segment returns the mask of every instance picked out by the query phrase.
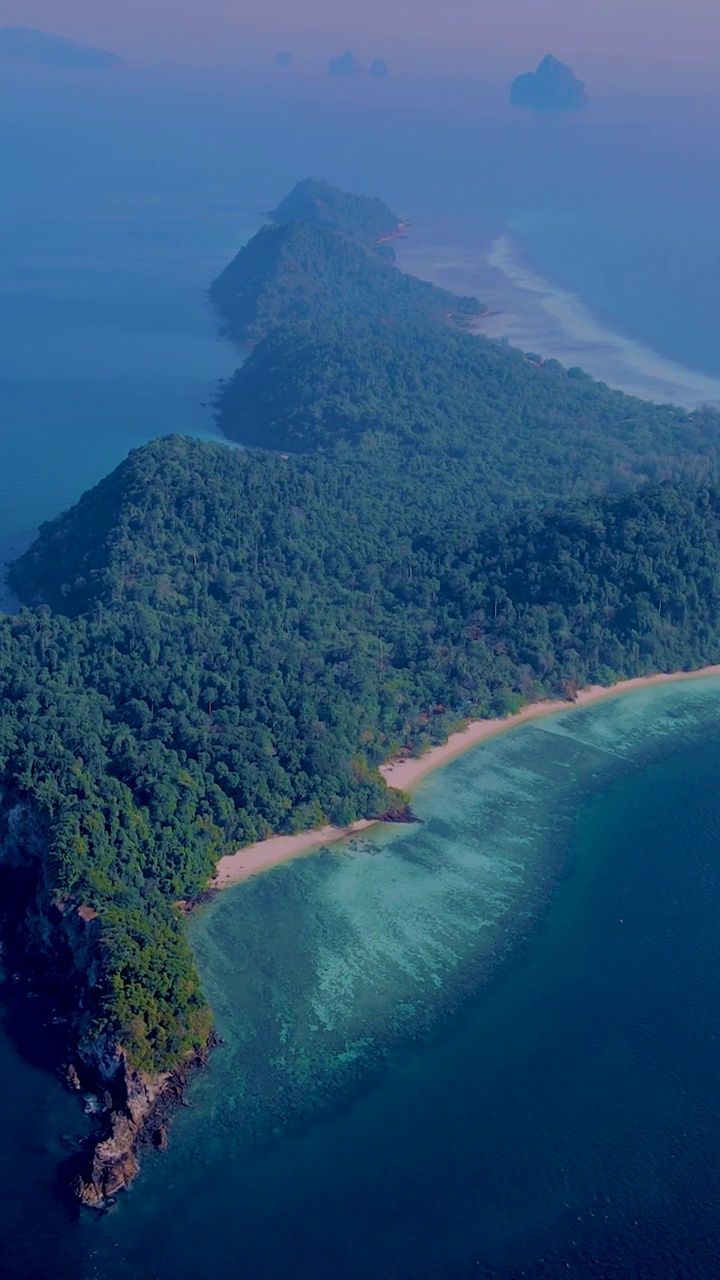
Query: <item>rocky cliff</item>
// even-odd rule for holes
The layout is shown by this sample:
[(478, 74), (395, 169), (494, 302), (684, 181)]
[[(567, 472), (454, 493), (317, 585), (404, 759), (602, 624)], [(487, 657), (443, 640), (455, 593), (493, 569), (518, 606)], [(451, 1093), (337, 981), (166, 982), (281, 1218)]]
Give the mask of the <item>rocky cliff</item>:
[[(170, 1111), (183, 1102), (188, 1075), (207, 1061), (207, 1050), (188, 1058), (184, 1064), (173, 1072), (153, 1075), (139, 1072), (131, 1067), (122, 1048), (118, 1047), (96, 1059), (93, 1073), (94, 1083), (106, 1086), (104, 1112), (100, 1115), (97, 1131), (89, 1145), (74, 1184), (75, 1193), (85, 1206), (101, 1209), (132, 1182), (139, 1170), (139, 1152), (142, 1146), (150, 1144), (163, 1149), (167, 1143), (166, 1124)], [(83, 1061), (82, 1070), (88, 1071), (88, 1063)]]
[[(182, 1100), (188, 1074), (207, 1060), (207, 1049), (187, 1055), (176, 1070), (152, 1074), (134, 1069), (124, 1048), (110, 1036), (96, 1034), (97, 990), (102, 984), (102, 943), (97, 911), (54, 886), (45, 857), (49, 828), (42, 811), (11, 795), (0, 796), (0, 924), (16, 981), (14, 988), (27, 1023), (27, 994), (37, 997), (30, 1008), (37, 1010), (38, 1033), (46, 1042), (47, 1055), (70, 1087), (84, 1094), (86, 1113), (96, 1116), (95, 1128), (84, 1150), (71, 1162), (75, 1195), (86, 1205), (100, 1209), (129, 1184), (138, 1172), (138, 1151), (144, 1144), (166, 1145), (165, 1125), (171, 1110)], [(56, 1035), (41, 1030), (47, 1025)]]

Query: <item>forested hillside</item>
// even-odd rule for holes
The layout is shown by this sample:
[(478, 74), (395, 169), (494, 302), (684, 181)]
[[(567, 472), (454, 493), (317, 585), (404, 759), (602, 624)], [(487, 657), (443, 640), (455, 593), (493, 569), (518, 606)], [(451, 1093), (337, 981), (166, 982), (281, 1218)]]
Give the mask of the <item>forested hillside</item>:
[(720, 493), (712, 483), (717, 473), (718, 416), (655, 406), (615, 393), (582, 374), (467, 334), (450, 321), (473, 306), (402, 275), (344, 230), (295, 221), (263, 230), (221, 277), (214, 292), (235, 340), (257, 342), (248, 362), (222, 394), (221, 419), (229, 433), (264, 450), (241, 450), (169, 436), (137, 451), (69, 511), (49, 524), (11, 571), (10, 583), (27, 608), (0, 623), (0, 848), (0, 885), (21, 885), (25, 950), (58, 973), (72, 998), (69, 1040), (90, 1060), (99, 1043), (146, 1071), (166, 1070), (207, 1040), (211, 1022), (175, 903), (201, 893), (221, 853), (274, 832), (399, 813), (406, 799), (386, 787), (377, 766), (396, 751), (420, 751), (469, 717), (505, 714), (531, 698), (570, 695), (585, 684), (720, 661)]
[(48, 834), (42, 875), (47, 903), (63, 898), (100, 914), (104, 974), (83, 1014), (118, 1035), (139, 1063), (161, 1067), (205, 1026), (197, 981), (170, 903), (202, 889), (220, 852), (269, 833), (385, 813), (394, 803), (375, 767), (391, 753), (442, 739), (464, 716), (501, 714), (522, 700), (659, 669), (695, 666), (720, 659), (720, 502), (717, 491), (667, 486), (595, 501), (485, 531), (470, 509), (463, 521), (426, 516), (421, 489), (414, 503), (374, 500), (375, 494), (409, 493), (400, 456), (393, 475), (389, 456), (339, 459), (284, 459), (174, 438), (142, 448), (65, 516), (50, 524), (12, 572), (13, 586), (34, 608), (2, 623), (3, 785), (41, 816)]
[[(373, 323), (381, 329), (396, 320), (403, 324), (424, 319), (438, 326), (463, 325), (484, 310), (476, 298), (460, 297), (396, 269), (387, 247), (374, 243), (374, 234), (396, 218), (378, 201), (368, 201), (364, 196), (351, 196), (326, 183), (300, 183), (275, 212), (280, 220), (261, 228), (210, 286), (210, 297), (223, 323), (223, 334), (242, 349), (263, 339), (278, 326), (320, 320), (335, 324)], [(305, 188), (323, 187), (322, 210), (328, 211), (326, 219)], [(287, 209), (309, 213), (306, 219), (286, 220)]]
[(454, 463), (460, 463), (474, 509), (484, 504), (489, 517), (497, 509), (564, 495), (583, 495), (631, 488), (642, 482), (682, 478), (700, 481), (717, 476), (720, 419), (715, 411), (686, 412), (627, 396), (577, 371), (568, 373), (555, 363), (536, 365), (514, 348), (439, 325), (408, 320), (380, 326), (357, 318), (335, 322), (280, 325), (263, 340), (222, 390), (219, 400), (219, 421), (227, 434), (246, 444), (303, 453), (335, 451), (339, 445), (357, 446), (372, 439), (409, 457), (421, 454), (438, 466), (442, 485)]
[(359, 229), (368, 219), (367, 201), (330, 188), (326, 201), (333, 214), (317, 225), (315, 183), (300, 184), (278, 209), (311, 219), (263, 227), (217, 279), (210, 290), (227, 335), (241, 348), (252, 347), (248, 358), (221, 390), (217, 403), (217, 422), (228, 437), (252, 446), (307, 453), (373, 440), (381, 447), (434, 458), (442, 467), (444, 485), (448, 462), (461, 462), (467, 487), (474, 493), (473, 508), (483, 500), (488, 517), (496, 510), (563, 496), (585, 496), (670, 479), (710, 482), (717, 477), (720, 416), (714, 409), (689, 413), (672, 406), (661, 406), (616, 392), (577, 369), (568, 369), (467, 331), (467, 323), (482, 310), (476, 299), (457, 297), (406, 274), (378, 258)]
[(376, 197), (352, 195), (325, 181), (306, 179), (299, 182), (274, 210), (271, 216), (276, 223), (282, 224), (293, 221), (313, 222), (344, 233), (375, 249), (394, 235), (401, 224), (396, 214), (381, 200)]

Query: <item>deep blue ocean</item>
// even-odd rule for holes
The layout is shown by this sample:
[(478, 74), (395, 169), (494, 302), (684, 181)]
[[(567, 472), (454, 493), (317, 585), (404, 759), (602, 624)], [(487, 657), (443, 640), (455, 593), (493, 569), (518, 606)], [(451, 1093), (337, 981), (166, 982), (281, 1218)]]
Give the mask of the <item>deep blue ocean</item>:
[[(81, 1109), (42, 1066), (42, 1042), (18, 1045), (7, 1004), (0, 1049), (0, 1277), (162, 1279), (232, 1274), (259, 1280), (339, 1277), (706, 1276), (718, 1271), (718, 1037), (720, 685), (701, 682), (634, 695), (518, 730), (475, 751), (425, 783), (416, 801), (423, 826), (379, 834), (268, 874), (230, 892), (193, 922), (193, 942), (225, 1042), (174, 1124), (169, 1152), (147, 1158), (137, 1187), (107, 1217), (72, 1220), (58, 1192), (58, 1168), (86, 1123)], [(0, 87), (0, 140), (5, 180), (0, 265), (0, 551), (4, 560), (139, 443), (170, 431), (212, 434), (212, 388), (234, 368), (235, 354), (218, 341), (204, 292), (211, 279), (297, 178), (310, 174), (383, 196), (415, 225), (406, 251), (431, 274), (437, 266), (508, 298), (513, 285), (484, 264), (489, 246), (505, 237), (516, 264), (577, 301), (600, 326), (690, 370), (719, 379), (717, 105), (699, 101), (606, 100), (578, 119), (517, 119), (494, 94), (448, 85), (347, 86), (260, 82), (128, 70), (124, 77), (8, 74)]]

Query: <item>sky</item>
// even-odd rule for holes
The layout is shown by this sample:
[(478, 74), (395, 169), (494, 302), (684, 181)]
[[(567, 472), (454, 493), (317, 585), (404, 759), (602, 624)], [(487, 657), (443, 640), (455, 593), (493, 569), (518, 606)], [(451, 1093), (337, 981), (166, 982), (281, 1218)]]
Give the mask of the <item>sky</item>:
[(316, 48), (321, 58), (355, 44), (361, 49), (406, 49), (409, 57), (443, 48), (465, 58), (512, 54), (529, 62), (551, 50), (561, 57), (653, 62), (690, 68), (720, 62), (720, 0), (0, 0), (0, 24), (36, 26), (86, 42), (114, 47), (119, 53), (137, 57), (164, 47), (174, 55), (205, 62), (260, 41), (284, 47)]

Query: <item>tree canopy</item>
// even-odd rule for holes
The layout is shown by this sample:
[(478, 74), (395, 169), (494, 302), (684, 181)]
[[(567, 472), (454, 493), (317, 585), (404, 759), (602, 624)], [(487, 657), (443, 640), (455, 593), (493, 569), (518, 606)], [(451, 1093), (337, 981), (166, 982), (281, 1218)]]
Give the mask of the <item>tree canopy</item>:
[(41, 835), (24, 845), (37, 885), (28, 912), (28, 946), (83, 958), (72, 974), (77, 1039), (107, 1034), (141, 1067), (163, 1070), (209, 1034), (209, 1015), (175, 905), (208, 885), (218, 855), (269, 834), (398, 813), (406, 799), (386, 786), (377, 766), (399, 750), (422, 751), (471, 716), (502, 715), (537, 697), (571, 696), (581, 685), (720, 661), (720, 493), (716, 487), (718, 415), (649, 404), (614, 392), (581, 374), (470, 335), (448, 320), (472, 306), (401, 274), (343, 231), (295, 221), (262, 231), (221, 278), (219, 305), (236, 341), (257, 341), (250, 358), (222, 393), (219, 412), (227, 431), (258, 450), (166, 437), (135, 452), (68, 512), (46, 525), (9, 574), (24, 610), (0, 621), (0, 773), (4, 846), (12, 846), (22, 814)]

